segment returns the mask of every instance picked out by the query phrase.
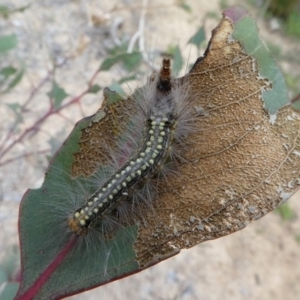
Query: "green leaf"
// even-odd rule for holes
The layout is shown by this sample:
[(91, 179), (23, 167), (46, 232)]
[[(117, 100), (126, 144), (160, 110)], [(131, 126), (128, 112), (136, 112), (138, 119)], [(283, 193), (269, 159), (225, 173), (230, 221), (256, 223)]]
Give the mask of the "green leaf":
[(89, 88), (88, 93), (96, 94), (97, 93), (102, 89), (101, 86), (97, 85), (99, 84), (95, 84), (93, 85)]
[(288, 203), (284, 203), (284, 204), (278, 207), (275, 211), (277, 213), (278, 213), (283, 221), (289, 221), (295, 218), (295, 213), (291, 208)]
[(270, 55), (267, 49), (260, 39), (258, 33), (258, 28), (253, 18), (248, 14), (244, 15), (240, 17), (238, 13), (232, 13), (234, 8), (225, 11), (225, 15), (231, 17), (234, 23), (235, 29), (233, 33), (233, 38), (241, 42), (242, 45), (245, 52), (256, 59), (258, 66), (260, 76), (269, 79), (272, 84), (273, 88), (269, 90), (264, 90), (262, 93), (262, 97), (267, 111), (272, 115), (276, 113), (282, 107), (289, 103), (289, 98), (284, 78), (279, 68), (276, 64), (274, 59)]
[(12, 9), (7, 6), (1, 5), (0, 6), (0, 17), (1, 15), (5, 18), (10, 17), (8, 16), (12, 14), (13, 13), (18, 12), (22, 12), (29, 8), (31, 5), (32, 4), (27, 4), (29, 5), (21, 6), (22, 7)]
[(1, 15), (5, 17), (7, 17), (10, 10), (8, 6), (0, 5), (0, 15)]
[(199, 50), (201, 43), (205, 41), (206, 39), (204, 28), (204, 26), (202, 25), (193, 36), (189, 39), (188, 44), (192, 44), (196, 46), (198, 50)]
[(10, 66), (1, 70), (0, 73), (1, 74), (3, 75), (3, 80), (0, 81), (0, 85), (3, 86), (5, 86), (4, 90), (1, 92), (2, 94), (6, 93), (12, 89), (20, 82), (23, 77), (25, 71), (25, 67), (23, 65), (22, 68), (19, 70), (15, 69), (15, 68)]
[(178, 6), (188, 13), (191, 13), (192, 11), (191, 7), (187, 3), (185, 0), (178, 0), (176, 1)]
[(129, 70), (133, 70), (141, 61), (141, 56), (140, 52), (134, 52), (132, 53), (123, 53), (115, 55), (112, 56), (105, 59), (102, 63), (99, 70), (102, 71), (106, 71), (110, 69), (111, 67), (120, 62), (123, 62), (124, 66)]
[(23, 117), (21, 112), (21, 108), (22, 108), (20, 104), (18, 103), (8, 103), (10, 104), (6, 104), (14, 113), (16, 116), (16, 118), (15, 123), (18, 124), (22, 122), (23, 121)]
[(124, 67), (129, 71), (133, 71), (134, 70), (139, 66), (142, 61), (142, 56), (140, 52), (131, 52), (133, 53), (129, 53), (125, 56), (121, 58), (121, 62), (122, 62)]
[(296, 37), (300, 38), (300, 19), (299, 17), (300, 13), (300, 9), (297, 10), (292, 12), (288, 15), (287, 25), (286, 23), (287, 33), (290, 35), (296, 36)]
[(1, 285), (1, 284), (7, 281), (8, 279), (8, 277), (6, 273), (0, 265), (0, 287)]
[(3, 260), (0, 266), (0, 267), (8, 276), (8, 278), (13, 278), (16, 270), (19, 266), (18, 263), (19, 255), (20, 255), (18, 246), (12, 246), (14, 247), (10, 247), (7, 249), (9, 254), (7, 256), (6, 254), (5, 260)]
[(13, 34), (11, 35), (1, 36), (0, 39), (0, 54), (2, 54), (13, 49), (17, 46), (17, 38), (15, 34)]
[(8, 282), (4, 285), (6, 286), (2, 286), (3, 288), (0, 292), (0, 299), (6, 300), (13, 299), (14, 299), (15, 296), (18, 290), (19, 286), (19, 284), (17, 283), (8, 283)]
[(7, 66), (9, 67), (5, 67), (1, 69), (0, 70), (0, 74), (3, 75), (4, 78), (6, 79), (10, 76), (15, 74), (17, 71), (17, 69), (11, 66)]
[(121, 84), (129, 81), (136, 80), (136, 76), (134, 75), (130, 75), (132, 76), (127, 76), (123, 77), (119, 80), (118, 81), (119, 84)]
[[(89, 128), (94, 117), (90, 117), (78, 122), (70, 135), (53, 159), (49, 168), (43, 184), (40, 189), (28, 191), (23, 198), (20, 209), (20, 229), (22, 268), (22, 282), (16, 299), (24, 299), (26, 293), (26, 299), (55, 299), (108, 282), (116, 278), (133, 272), (139, 268), (135, 258), (135, 252), (132, 245), (137, 235), (137, 226), (120, 228), (114, 237), (108, 240), (94, 240), (94, 245), (77, 244), (69, 246), (75, 235), (70, 235), (67, 230), (67, 216), (56, 209), (64, 207), (63, 203), (68, 195), (67, 190), (74, 190), (74, 181), (71, 175), (72, 164), (74, 159), (73, 153), (78, 152), (80, 137), (84, 128)], [(90, 187), (92, 178), (78, 178), (81, 187), (85, 186), (95, 190), (96, 183)], [(58, 189), (63, 189), (65, 195)]]
[(115, 90), (111, 90), (111, 89), (106, 87), (104, 90), (104, 95), (107, 99), (107, 105), (109, 106), (117, 103), (122, 100), (122, 98)]
[(182, 67), (183, 63), (183, 59), (180, 48), (178, 47), (180, 46), (176, 46), (175, 48), (174, 55), (174, 61), (173, 65), (172, 70), (175, 74), (178, 74), (180, 71)]
[(53, 85), (51, 91), (50, 90), (47, 94), (51, 100), (54, 100), (54, 108), (56, 108), (56, 109), (60, 107), (62, 102), (68, 95), (63, 88), (61, 88), (54, 80)]
[(121, 86), (118, 82), (113, 82), (109, 87), (109, 89), (115, 92), (120, 95), (124, 95), (125, 93)]
[(174, 46), (169, 46), (167, 51), (172, 57), (173, 58), (172, 71), (174, 74), (178, 74), (182, 67), (183, 63), (183, 58), (181, 52), (181, 51), (178, 45)]
[(25, 70), (23, 67), (22, 69), (20, 69), (18, 73), (16, 75), (11, 81), (8, 86), (7, 90), (4, 92), (7, 92), (12, 89), (20, 82), (23, 77)]

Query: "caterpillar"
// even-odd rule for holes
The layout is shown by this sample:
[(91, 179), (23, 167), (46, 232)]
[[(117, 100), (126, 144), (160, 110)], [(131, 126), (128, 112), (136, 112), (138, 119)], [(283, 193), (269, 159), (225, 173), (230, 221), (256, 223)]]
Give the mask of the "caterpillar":
[[(154, 180), (166, 179), (166, 174), (174, 173), (175, 169), (171, 162), (182, 158), (183, 147), (182, 142), (193, 129), (193, 120), (196, 114), (188, 105), (188, 84), (183, 82), (177, 83), (171, 78), (170, 58), (164, 58), (160, 72), (154, 74), (150, 77), (146, 86), (137, 92), (134, 100), (138, 105), (140, 113), (133, 117), (133, 123), (138, 124), (139, 134), (133, 133), (131, 128), (127, 133), (127, 137), (132, 134), (138, 139), (132, 144), (136, 146), (129, 150), (129, 158), (125, 161), (120, 157), (114, 160), (123, 162), (121, 166), (117, 166), (115, 171), (90, 197), (68, 218), (68, 225), (72, 232), (78, 235), (87, 235), (90, 228), (109, 218), (120, 219), (125, 215), (119, 212), (126, 205), (126, 215), (131, 216), (138, 211), (145, 202), (149, 208), (156, 193)], [(129, 143), (126, 137), (124, 142)], [(124, 155), (120, 152), (119, 156)]]
[[(171, 76), (171, 63), (169, 58), (163, 58), (161, 70), (152, 74), (144, 86), (135, 90), (132, 96), (114, 105), (108, 103), (107, 97), (99, 112), (79, 123), (62, 148), (56, 154), (46, 173), (43, 187), (31, 193), (32, 208), (22, 201), (22, 234), (26, 234), (28, 228), (37, 235), (33, 243), (28, 243), (24, 246), (30, 258), (22, 261), (23, 269), (33, 271), (36, 277), (35, 284), (27, 290), (32, 281), (31, 272), (25, 274), (20, 291), (26, 292), (23, 299), (32, 299), (38, 292), (37, 299), (43, 299), (49, 285), (63, 281), (63, 285), (50, 296), (55, 300), (62, 295), (71, 294), (86, 288), (96, 286), (117, 278), (121, 274), (128, 274), (134, 271), (144, 269), (147, 263), (138, 262), (133, 246), (137, 238), (139, 228), (147, 228), (147, 218), (156, 213), (155, 205), (160, 199), (161, 193), (168, 187), (171, 176), (179, 178), (181, 164), (186, 162), (186, 151), (190, 149), (191, 134), (198, 128), (199, 113), (191, 102), (192, 98), (189, 92), (189, 81), (183, 78), (175, 79)], [(124, 109), (124, 117), (97, 118), (104, 115), (114, 111), (118, 105)], [(94, 139), (87, 135), (90, 131), (97, 135)], [(92, 126), (105, 126), (98, 131)], [(107, 129), (116, 134), (103, 134)], [(66, 278), (63, 271), (67, 271), (71, 275)], [(74, 144), (80, 146), (74, 151)], [(80, 131), (81, 139), (76, 135)], [(43, 270), (41, 275), (37, 270)], [(109, 93), (106, 89), (104, 96)], [(97, 151), (91, 153), (90, 149)], [(51, 275), (56, 268), (55, 274)]]

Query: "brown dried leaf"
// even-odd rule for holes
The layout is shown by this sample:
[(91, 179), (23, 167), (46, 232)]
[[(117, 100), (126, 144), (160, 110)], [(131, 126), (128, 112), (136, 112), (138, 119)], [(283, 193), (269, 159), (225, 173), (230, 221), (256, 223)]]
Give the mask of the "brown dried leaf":
[[(160, 195), (154, 204), (155, 214), (150, 213), (146, 215), (144, 224), (139, 229), (139, 235), (134, 246), (140, 267), (145, 268), (177, 253), (182, 249), (191, 247), (201, 242), (227, 235), (243, 228), (250, 222), (259, 218), (275, 208), (294, 193), (299, 184), (299, 178), (300, 161), (298, 157), (300, 153), (298, 136), (300, 115), (287, 106), (279, 111), (276, 117), (271, 117), (264, 108), (262, 92), (272, 89), (272, 84), (268, 79), (261, 77), (256, 59), (245, 52), (241, 43), (232, 38), (233, 22), (230, 18), (225, 18), (213, 32), (212, 37), (204, 57), (198, 60), (189, 74), (184, 78), (190, 82), (191, 94), (197, 95), (193, 100), (193, 105), (200, 111), (204, 112), (203, 117), (198, 122), (199, 132), (190, 138), (193, 144), (185, 158), (187, 163), (182, 165), (180, 178), (174, 178), (165, 186), (159, 186)], [(116, 148), (116, 134), (120, 133), (136, 109), (130, 98), (109, 105), (107, 92), (103, 107), (89, 127), (83, 131), (80, 145), (81, 149), (76, 155), (73, 170), (74, 175), (84, 174), (88, 175), (94, 173), (96, 165), (103, 164), (108, 156), (107, 144), (111, 148)]]
[(255, 59), (243, 52), (241, 44), (236, 41), (228, 42), (233, 29), (231, 21), (225, 18), (214, 31), (206, 56), (196, 63), (188, 76), (193, 93), (200, 94), (193, 103), (205, 112), (205, 116), (199, 123), (200, 132), (190, 139), (196, 143), (187, 155), (188, 164), (182, 166), (180, 178), (171, 183), (172, 186), (167, 193), (163, 193), (159, 201), (155, 202), (155, 216), (148, 216), (148, 228), (141, 227), (139, 236), (135, 245), (140, 265), (144, 267), (157, 262), (180, 251), (180, 249), (191, 247), (201, 242), (221, 237), (244, 228), (250, 221), (258, 219), (275, 208), (283, 201), (287, 200), (299, 184), (298, 179), (300, 166), (299, 153), (299, 115), (289, 107), (280, 110), (274, 125), (268, 113), (264, 109), (260, 91), (270, 89), (271, 83), (267, 80), (260, 77)]

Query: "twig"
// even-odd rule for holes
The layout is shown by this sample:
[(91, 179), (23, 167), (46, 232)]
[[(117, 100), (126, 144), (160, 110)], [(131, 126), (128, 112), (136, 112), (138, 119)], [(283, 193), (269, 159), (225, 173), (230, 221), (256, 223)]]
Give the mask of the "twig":
[(152, 6), (148, 6), (146, 7), (144, 3), (143, 5), (127, 6), (119, 6), (121, 7), (116, 6), (106, 11), (110, 13), (118, 11), (127, 10), (133, 11), (134, 10), (142, 10), (146, 8), (148, 11), (151, 10), (156, 10), (160, 9), (169, 8), (174, 6), (174, 4), (162, 5)]
[(33, 152), (25, 153), (21, 155), (13, 157), (14, 158), (7, 159), (7, 160), (0, 163), (0, 166), (2, 166), (10, 163), (19, 159), (27, 157), (38, 154), (44, 154), (49, 152), (49, 149), (43, 149), (45, 150), (41, 150)]
[(130, 41), (126, 52), (131, 54), (138, 39), (138, 47), (143, 57), (144, 62), (148, 65), (149, 65), (149, 58), (148, 54), (145, 50), (145, 39), (144, 34), (145, 24), (146, 14), (148, 6), (148, 0), (143, 0), (143, 4), (141, 13), (139, 21), (138, 31), (133, 35)]
[[(62, 105), (58, 108), (54, 108), (53, 103), (50, 98), (50, 106), (48, 110), (45, 114), (35, 121), (35, 123), (29, 127), (18, 136), (20, 137), (17, 138), (6, 147), (0, 152), (0, 159), (4, 157), (7, 153), (11, 151), (11, 149), (24, 140), (26, 136), (28, 136), (30, 133), (38, 131), (41, 126), (51, 115), (56, 114), (57, 114), (64, 109), (76, 103), (79, 103), (82, 98), (88, 93), (91, 87), (99, 72), (99, 69), (97, 69), (92, 76), (88, 83), (88, 87), (80, 94), (79, 95), (74, 97), (66, 103)], [(44, 83), (44, 79), (35, 90), (36, 91), (30, 94), (34, 96)], [(11, 131), (11, 132), (6, 138), (11, 138), (12, 133), (14, 131)], [(2, 146), (1, 144), (2, 148), (6, 140), (5, 138)], [(8, 160), (7, 159), (4, 163), (6, 164)], [(1, 164), (0, 165), (3, 165), (3, 161)]]
[(294, 101), (300, 100), (300, 93), (294, 97), (291, 101), (291, 103), (296, 102)]

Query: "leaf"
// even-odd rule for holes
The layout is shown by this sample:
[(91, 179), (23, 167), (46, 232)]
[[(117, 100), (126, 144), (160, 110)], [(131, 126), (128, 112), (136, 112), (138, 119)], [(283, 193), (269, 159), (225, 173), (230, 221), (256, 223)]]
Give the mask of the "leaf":
[(107, 105), (110, 106), (114, 106), (112, 105), (116, 104), (122, 100), (122, 96), (121, 98), (120, 95), (115, 91), (108, 88), (105, 88), (104, 91), (104, 95), (107, 100), (105, 101), (107, 101)]
[(11, 253), (5, 257), (5, 260), (1, 263), (0, 268), (0, 299), (13, 299), (17, 292), (19, 285), (19, 284), (15, 282), (11, 282), (14, 273), (16, 269), (16, 263), (18, 260), (19, 253), (17, 254), (15, 250), (16, 249), (11, 249)]
[(15, 48), (17, 45), (17, 38), (15, 34), (10, 35), (0, 36), (0, 55)]
[(3, 5), (0, 5), (0, 17), (1, 15), (5, 18), (8, 18), (10, 14), (17, 12), (22, 12), (24, 11), (32, 5), (28, 4), (27, 5), (19, 7), (20, 8), (11, 9), (7, 6)]
[(277, 212), (280, 216), (283, 221), (288, 221), (294, 219), (296, 216), (295, 212), (294, 212), (288, 204), (287, 202), (276, 209), (275, 212)]
[(10, 76), (15, 74), (17, 71), (17, 69), (11, 66), (7, 66), (9, 67), (5, 67), (0, 70), (0, 74), (3, 75), (4, 78), (6, 79)]
[(48, 95), (50, 99), (54, 100), (54, 108), (56, 108), (56, 109), (60, 107), (62, 102), (68, 95), (63, 88), (61, 88), (54, 80), (53, 85), (51, 91), (50, 91), (46, 94)]
[(225, 11), (223, 20), (214, 31), (205, 56), (198, 59), (189, 74), (179, 79), (189, 83), (191, 97), (190, 104), (202, 113), (198, 128), (191, 140), (192, 146), (180, 168), (180, 175), (157, 186), (159, 197), (153, 203), (153, 213), (145, 214), (143, 223), (125, 224), (109, 239), (95, 242), (96, 246), (75, 251), (78, 240), (74, 235), (62, 234), (67, 219), (58, 219), (63, 203), (57, 190), (59, 186), (63, 191), (74, 190), (74, 177), (83, 186), (90, 182), (95, 172), (103, 172), (103, 168), (130, 118), (139, 109), (131, 96), (124, 99), (104, 88), (104, 105), (95, 115), (80, 121), (51, 162), (42, 187), (37, 190), (30, 190), (25, 194), (20, 206), (19, 229), (21, 245), (22, 281), (16, 299), (57, 299), (104, 284), (140, 271), (201, 242), (225, 236), (243, 228), (250, 222), (261, 217), (288, 199), (299, 188), (300, 150), (300, 114), (289, 106), (286, 89), (282, 75), (259, 38), (255, 23), (243, 9), (235, 7)]
[(3, 15), (5, 17), (8, 15), (9, 11), (9, 7), (2, 5), (0, 5), (0, 15)]
[(126, 70), (131, 71), (135, 70), (140, 64), (142, 61), (142, 56), (140, 52), (131, 52), (133, 53), (129, 53), (125, 56), (121, 58), (123, 65), (126, 69)]
[(203, 24), (194, 35), (189, 39), (188, 44), (194, 44), (197, 48), (198, 50), (200, 47), (201, 43), (205, 41), (206, 39), (204, 28)]
[(3, 94), (8, 92), (12, 89), (20, 82), (23, 77), (25, 70), (25, 68), (23, 64), (21, 68), (21, 69), (18, 70), (11, 66), (1, 69), (0, 72), (3, 76), (3, 80), (0, 80), (0, 87), (4, 90), (0, 91)]
[(1, 299), (13, 299), (15, 296), (18, 290), (19, 286), (19, 284), (15, 283), (6, 283), (4, 287), (3, 285), (3, 289), (1, 289), (0, 295)]
[(10, 104), (6, 104), (14, 113), (16, 115), (15, 126), (20, 123), (23, 122), (23, 118), (21, 110), (22, 108), (20, 104), (18, 103), (8, 103)]
[(123, 77), (119, 80), (118, 81), (119, 85), (120, 84), (130, 81), (135, 80), (137, 79), (135, 75), (130, 75), (132, 76), (125, 76)]
[(6, 282), (8, 279), (6, 272), (5, 272), (1, 266), (0, 267), (0, 285), (1, 287), (2, 283)]
[(189, 6), (185, 0), (178, 0), (175, 2), (177, 2), (176, 4), (181, 8), (188, 13), (191, 13), (192, 10), (191, 9), (190, 4)]
[(89, 88), (88, 93), (96, 94), (97, 93), (102, 89), (98, 84), (95, 84), (93, 85)]
[(123, 63), (127, 70), (133, 70), (141, 61), (141, 54), (138, 52), (134, 52), (130, 53), (123, 53), (114, 55), (104, 60), (101, 65), (99, 70), (102, 71), (106, 71), (110, 69), (111, 67), (120, 62), (124, 62)]
[(181, 51), (178, 45), (176, 46), (169, 46), (167, 51), (169, 55), (173, 58), (172, 71), (174, 74), (178, 74), (181, 69), (183, 64), (183, 60), (182, 56)]
[[(21, 243), (22, 255), (22, 282), (18, 295), (16, 299), (23, 299), (27, 297), (31, 299), (54, 299), (58, 298), (65, 294), (76, 292), (78, 289), (85, 289), (87, 285), (97, 285), (99, 280), (107, 281), (119, 274), (130, 273), (137, 268), (137, 264), (134, 260), (134, 253), (131, 246), (136, 236), (136, 228), (125, 228), (119, 232), (115, 240), (109, 242), (98, 249), (93, 247), (93, 253), (88, 253), (94, 257), (98, 260), (88, 259), (84, 265), (81, 261), (82, 257), (82, 252), (73, 252), (71, 257), (62, 261), (58, 261), (62, 254), (61, 248), (65, 241), (68, 252), (72, 250), (69, 242), (59, 235), (57, 228), (54, 230), (55, 223), (50, 217), (51, 212), (50, 208), (56, 204), (60, 204), (61, 200), (59, 196), (53, 197), (53, 187), (57, 188), (58, 185), (72, 186), (72, 180), (69, 172), (57, 177), (56, 169), (70, 170), (74, 159), (72, 153), (76, 153), (79, 149), (78, 145), (80, 138), (82, 129), (89, 127), (94, 118), (90, 117), (79, 122), (56, 156), (48, 170), (47, 177), (40, 189), (31, 191), (25, 195), (21, 205), (20, 228), (20, 234), (23, 238)], [(43, 282), (43, 277), (52, 272), (50, 269), (53, 262), (57, 264), (58, 271), (55, 275), (50, 277), (47, 282)], [(122, 265), (125, 258), (130, 259), (131, 263)], [(33, 288), (27, 293), (23, 293), (34, 283)], [(107, 249), (110, 249), (111, 256), (107, 258)], [(119, 255), (119, 248), (124, 253), (124, 257)], [(38, 286), (38, 295), (34, 296)], [(97, 263), (97, 268), (93, 268), (96, 261)], [(66, 272), (73, 275), (71, 276), (66, 276)], [(51, 251), (50, 255), (44, 255), (48, 252)], [(51, 247), (49, 244), (49, 237), (51, 242)], [(34, 218), (29, 217), (34, 215)]]
[(299, 13), (300, 11), (298, 7), (298, 11), (292, 11), (292, 12), (288, 14), (287, 25), (286, 23), (287, 33), (290, 35), (296, 36), (296, 37), (300, 38), (300, 26)]
[(176, 46), (174, 49), (173, 56), (174, 62), (172, 66), (172, 71), (174, 74), (178, 74), (181, 69), (183, 64), (183, 60), (180, 48), (178, 47), (180, 46)]
[(232, 13), (232, 10), (228, 10), (228, 15), (232, 16), (233, 20), (237, 19), (238, 21), (235, 25), (235, 30), (233, 33), (233, 37), (238, 40), (240, 40), (245, 51), (254, 58), (256, 59), (260, 76), (269, 79), (273, 89), (266, 89), (262, 91), (262, 96), (264, 100), (265, 107), (270, 114), (274, 114), (281, 108), (289, 102), (284, 78), (279, 68), (275, 63), (274, 59), (270, 56), (265, 46), (261, 41), (256, 33), (257, 29), (255, 22), (250, 16), (246, 16), (240, 19), (239, 18), (238, 14)]
[(115, 92), (120, 95), (124, 95), (125, 93), (121, 86), (118, 82), (112, 82), (114, 83), (110, 84), (109, 89)]
[(21, 80), (23, 77), (25, 70), (25, 69), (23, 66), (17, 73), (14, 78), (10, 81), (7, 88), (4, 92), (6, 93), (7, 92), (14, 88)]

